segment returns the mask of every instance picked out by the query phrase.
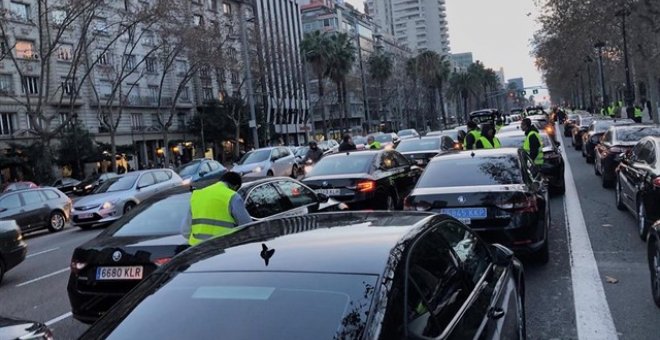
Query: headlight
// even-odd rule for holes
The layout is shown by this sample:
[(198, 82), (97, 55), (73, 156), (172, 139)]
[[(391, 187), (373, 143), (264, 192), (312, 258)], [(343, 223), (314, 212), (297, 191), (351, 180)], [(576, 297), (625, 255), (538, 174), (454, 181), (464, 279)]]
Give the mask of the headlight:
[(312, 172), (310, 171), (312, 171), (314, 167), (311, 165), (306, 165), (304, 168), (305, 174), (308, 174)]
[(114, 203), (109, 201), (104, 203), (103, 204), (101, 207), (103, 209), (110, 209), (114, 207)]
[(182, 182), (182, 185), (189, 185), (191, 182), (191, 178), (186, 178), (188, 179), (184, 179)]
[(263, 167), (258, 166), (254, 168), (252, 172), (255, 173), (261, 173), (263, 169), (261, 168)]
[(91, 184), (87, 185), (83, 188), (88, 189), (90, 189), (94, 186)]

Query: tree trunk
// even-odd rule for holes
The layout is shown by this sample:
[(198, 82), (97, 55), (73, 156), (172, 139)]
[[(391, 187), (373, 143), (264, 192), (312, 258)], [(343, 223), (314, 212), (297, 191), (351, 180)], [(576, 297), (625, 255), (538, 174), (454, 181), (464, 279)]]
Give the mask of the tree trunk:
[(168, 127), (167, 129), (164, 125), (162, 128), (162, 133), (164, 144), (164, 167), (168, 168), (170, 159), (169, 154), (169, 140)]
[(108, 109), (109, 115), (109, 126), (111, 146), (111, 166), (112, 172), (117, 173), (117, 164), (115, 156), (116, 154), (116, 133), (117, 127), (114, 122), (114, 114), (112, 109), (110, 109), (109, 111)]
[(337, 92), (338, 115), (339, 121), (339, 127), (341, 135), (345, 134), (344, 133), (344, 114), (343, 95), (341, 83), (340, 81), (336, 81), (335, 84)]
[(319, 105), (321, 106), (321, 110), (322, 126), (324, 139), (328, 139), (327, 118), (327, 108), (325, 104), (323, 79), (322, 75), (317, 76), (318, 81), (319, 101)]
[(659, 102), (660, 100), (658, 96), (659, 94), (659, 90), (658, 86), (659, 80), (657, 74), (652, 71), (647, 73), (648, 85), (647, 91), (648, 99), (651, 103), (649, 112), (655, 124), (660, 124), (660, 113)]
[(441, 80), (438, 84), (439, 88), (439, 95), (440, 107), (443, 124), (443, 129), (447, 129), (447, 120), (445, 106), (445, 102), (443, 93), (444, 89), (444, 85), (442, 81)]
[(384, 121), (387, 121), (387, 116), (384, 110), (383, 99), (383, 93), (382, 93), (384, 85), (384, 82), (381, 82), (378, 90), (379, 100), (379, 111), (383, 118), (380, 118)]
[(464, 116), (466, 121), (470, 120), (469, 119), (468, 114), (468, 109), (467, 104), (468, 106), (468, 101), (469, 97), (467, 96), (463, 96), (463, 102)]
[[(351, 129), (349, 115), (350, 101), (349, 103), (348, 96), (346, 82), (345, 80), (342, 80), (342, 96), (344, 103), (344, 115), (346, 127), (346, 133), (350, 133)], [(343, 136), (339, 138), (343, 138)]]

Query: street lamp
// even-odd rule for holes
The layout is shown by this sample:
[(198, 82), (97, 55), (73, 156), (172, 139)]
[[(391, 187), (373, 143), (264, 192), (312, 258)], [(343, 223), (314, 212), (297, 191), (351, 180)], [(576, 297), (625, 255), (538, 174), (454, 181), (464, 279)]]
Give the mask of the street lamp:
[[(250, 0), (239, 3), (239, 16), (241, 39), (243, 61), (245, 64), (246, 79), (248, 95), (248, 101), (250, 112), (250, 119), (249, 126), (252, 134), (254, 147), (255, 149), (259, 149), (259, 142), (256, 118), (256, 113), (251, 65), (248, 48), (248, 39), (247, 35), (246, 22), (248, 19), (244, 18), (244, 5), (246, 4), (251, 7), (253, 15), (256, 15), (256, 7), (253, 2)], [(255, 21), (255, 18), (251, 19)]]
[(623, 39), (624, 59), (626, 79), (626, 87), (624, 95), (626, 104), (628, 108), (632, 107), (635, 98), (634, 91), (632, 84), (629, 63), (628, 50), (627, 45), (626, 22), (626, 17), (630, 15), (631, 11), (627, 7), (616, 12), (616, 16), (622, 18), (622, 31)]
[(600, 79), (602, 102), (603, 107), (609, 104), (608, 98), (605, 87), (605, 79), (603, 65), (602, 54), (602, 50), (605, 45), (605, 43), (601, 41), (599, 41), (593, 46), (598, 49), (599, 65)]
[(591, 110), (594, 110), (594, 101), (592, 85), (591, 64), (593, 60), (590, 56), (586, 56), (585, 58), (585, 62), (587, 65), (588, 84), (590, 100), (590, 104)]

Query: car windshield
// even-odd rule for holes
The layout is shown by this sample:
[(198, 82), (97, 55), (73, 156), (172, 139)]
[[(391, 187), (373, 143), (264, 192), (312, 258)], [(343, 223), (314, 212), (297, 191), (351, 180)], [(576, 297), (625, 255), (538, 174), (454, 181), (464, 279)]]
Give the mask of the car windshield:
[(422, 139), (413, 139), (403, 140), (396, 148), (397, 151), (401, 152), (405, 152), (422, 151), (429, 150), (440, 151), (440, 138), (424, 138)]
[(623, 120), (606, 120), (596, 121), (592, 124), (593, 128), (593, 132), (598, 133), (603, 133), (607, 131), (611, 126), (618, 125), (632, 124), (635, 121), (625, 119)]
[(401, 130), (398, 132), (398, 136), (401, 137), (410, 136), (415, 135), (415, 130), (409, 129), (405, 130)]
[(99, 186), (94, 192), (95, 193), (115, 192), (119, 191), (123, 191), (131, 189), (134, 185), (138, 177), (138, 174), (130, 174), (110, 179)]
[(141, 209), (130, 218), (114, 229), (113, 236), (142, 236), (165, 235), (174, 235), (180, 233), (184, 224), (188, 222), (188, 216), (190, 197), (191, 193), (183, 193), (170, 196), (148, 205), (142, 205), (137, 209)]
[(193, 162), (183, 165), (177, 169), (177, 173), (182, 177), (186, 177), (195, 175), (198, 171), (197, 171), (201, 162), (199, 161), (193, 161)]
[(241, 165), (244, 164), (248, 164), (257, 163), (265, 161), (269, 159), (271, 153), (271, 149), (264, 149), (260, 150), (257, 150), (251, 151), (246, 154), (241, 158), (237, 164)]
[(617, 129), (616, 134), (616, 139), (620, 142), (636, 142), (645, 137), (650, 136), (660, 136), (660, 128), (656, 127), (631, 127), (625, 128)]
[(499, 155), (498, 156), (459, 158), (461, 159), (439, 157), (430, 163), (425, 170), (417, 185), (417, 188), (434, 188), (491, 185), (499, 185), (518, 184), (522, 183), (522, 174), (519, 162), (518, 157), (513, 155)]
[(365, 173), (369, 171), (369, 167), (372, 163), (375, 156), (374, 154), (359, 154), (359, 152), (346, 155), (345, 154), (322, 158), (314, 167), (308, 176), (319, 176), (343, 174)]
[(377, 141), (381, 143), (391, 143), (393, 140), (393, 136), (390, 134), (382, 134), (380, 135), (375, 135), (374, 138)]

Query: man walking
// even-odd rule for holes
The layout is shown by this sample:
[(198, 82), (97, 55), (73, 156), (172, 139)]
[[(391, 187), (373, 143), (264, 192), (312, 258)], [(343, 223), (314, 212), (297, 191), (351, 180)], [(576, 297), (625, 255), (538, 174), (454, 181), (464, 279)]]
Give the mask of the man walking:
[(521, 124), (521, 128), (525, 133), (526, 137), (523, 143), (523, 150), (527, 153), (537, 166), (542, 166), (544, 163), (543, 144), (541, 136), (537, 128), (533, 126), (531, 121), (529, 118), (525, 118)]

